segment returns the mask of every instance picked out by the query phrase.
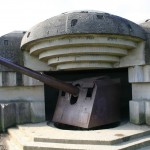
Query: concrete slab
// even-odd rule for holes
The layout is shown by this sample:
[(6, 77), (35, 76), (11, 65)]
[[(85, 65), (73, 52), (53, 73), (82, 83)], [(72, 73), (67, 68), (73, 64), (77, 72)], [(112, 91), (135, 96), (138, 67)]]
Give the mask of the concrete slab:
[[(128, 122), (125, 122), (120, 125), (116, 127), (108, 129), (103, 129), (86, 131), (80, 130), (81, 131), (65, 130), (59, 129), (53, 126), (51, 123), (49, 127), (46, 123), (32, 124), (20, 125), (19, 128), (21, 130), (28, 136), (29, 135), (33, 137), (34, 139), (34, 141), (38, 141), (42, 140), (43, 143), (45, 139), (45, 142), (56, 141), (62, 142), (62, 143), (67, 141), (71, 143), (86, 144), (84, 143), (97, 144), (106, 144), (104, 145), (118, 144), (126, 140), (127, 142), (127, 136), (131, 141), (131, 137), (133, 139), (138, 137), (146, 135), (150, 133), (150, 127), (145, 125), (134, 125)], [(134, 134), (134, 138), (133, 136)]]
[[(9, 133), (11, 137), (12, 142), (10, 143), (13, 145), (19, 145), (17, 146), (21, 149), (19, 150), (40, 150), (38, 149), (43, 150), (99, 150), (100, 147), (96, 145), (85, 145), (79, 144), (81, 145), (71, 144), (55, 143), (35, 142), (31, 139), (26, 138), (26, 134), (25, 136), (22, 132), (20, 132), (16, 129), (13, 129), (9, 130)], [(113, 149), (109, 146), (101, 146), (102, 149), (107, 148), (107, 150), (111, 150)], [(11, 142), (8, 142), (9, 146), (10, 145), (9, 143)], [(9, 149), (7, 150), (11, 150), (13, 149)], [(20, 138), (21, 137), (23, 138)]]
[(150, 127), (145, 125), (134, 125), (128, 122), (122, 122), (119, 126), (107, 129), (103, 129), (86, 131), (80, 130), (81, 131), (73, 130), (65, 130), (59, 129), (55, 127), (51, 124), (48, 126), (46, 122), (43, 123), (33, 124), (19, 125), (18, 128), (13, 129), (9, 129), (8, 132), (11, 138), (11, 142), (12, 142), (18, 145), (18, 148), (19, 146), (21, 150), (39, 150), (37, 149), (44, 150), (56, 149), (65, 150), (69, 149), (74, 150), (98, 150), (103, 149), (112, 150), (116, 150), (120, 149), (125, 150), (137, 150), (138, 148), (142, 148), (146, 146), (150, 146)]
[(21, 149), (18, 145), (17, 146), (15, 142), (14, 144), (14, 141), (8, 137), (7, 138), (7, 139), (5, 143), (6, 144), (6, 148), (4, 149), (9, 150), (20, 150)]

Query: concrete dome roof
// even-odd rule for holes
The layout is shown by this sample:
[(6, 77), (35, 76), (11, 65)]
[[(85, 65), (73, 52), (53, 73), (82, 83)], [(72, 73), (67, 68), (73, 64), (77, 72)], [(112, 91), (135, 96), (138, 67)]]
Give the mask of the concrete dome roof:
[(29, 43), (35, 41), (45, 38), (49, 38), (56, 36), (70, 35), (77, 34), (112, 34), (123, 35), (141, 38), (141, 39), (145, 39), (145, 37), (144, 30), (138, 25), (126, 19), (117, 16), (102, 12), (96, 11), (77, 11), (73, 12), (70, 12), (59, 15), (46, 20), (36, 25), (27, 32), (24, 37), (21, 44), (22, 48), (26, 48), (24, 46)]
[(106, 13), (97, 11), (76, 11), (62, 14), (46, 20), (38, 24), (29, 30), (24, 36), (22, 41), (21, 48), (31, 55), (37, 58), (42, 62), (49, 66), (50, 70), (56, 71), (61, 70), (84, 70), (106, 68), (121, 67), (125, 67), (131, 65), (125, 60), (132, 51), (137, 50), (139, 43), (141, 44), (146, 38), (146, 33), (144, 29), (138, 25), (130, 21), (120, 17)]

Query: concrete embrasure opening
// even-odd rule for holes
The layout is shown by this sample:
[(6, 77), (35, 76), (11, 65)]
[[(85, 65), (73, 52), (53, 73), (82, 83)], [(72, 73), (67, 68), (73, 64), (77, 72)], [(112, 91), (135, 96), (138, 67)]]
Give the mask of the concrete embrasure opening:
[[(121, 91), (120, 95), (121, 95), (120, 101), (120, 105), (121, 121), (125, 120), (129, 120), (129, 100), (133, 99), (132, 98), (132, 92), (131, 85), (128, 81), (128, 70), (127, 68), (123, 68), (121, 69), (110, 69), (94, 70), (74, 71), (67, 71), (49, 72), (45, 72), (45, 74), (49, 75), (64, 81), (68, 82), (90, 77), (103, 76), (105, 75), (108, 76), (113, 79), (118, 78), (120, 79), (120, 83)], [(52, 122), (52, 120), (56, 106), (59, 92), (57, 89), (54, 89), (46, 85), (45, 86), (45, 105), (46, 115), (46, 119), (48, 122)], [(82, 128), (58, 123), (54, 123), (55, 127), (66, 130), (88, 130)], [(119, 125), (120, 123), (121, 122), (118, 122), (110, 124), (102, 126), (101, 126), (94, 128), (91, 130), (113, 128)], [(74, 105), (77, 101), (77, 97), (73, 97), (72, 95), (70, 102), (71, 105)], [(87, 97), (90, 97), (93, 89), (91, 88), (90, 88), (87, 93)], [(64, 95), (66, 93), (64, 92), (60, 93)]]

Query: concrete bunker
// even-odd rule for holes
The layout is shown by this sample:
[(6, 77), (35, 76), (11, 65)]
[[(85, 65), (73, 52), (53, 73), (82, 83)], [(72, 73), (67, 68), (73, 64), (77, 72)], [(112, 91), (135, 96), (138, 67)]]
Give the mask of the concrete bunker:
[[(46, 20), (38, 24), (25, 33), (22, 40), (21, 45), (24, 66), (25, 66), (37, 71), (43, 72), (48, 75), (53, 75), (59, 78), (67, 81), (72, 80), (81, 79), (81, 77), (92, 77), (106, 74), (112, 78), (117, 77), (121, 78), (123, 90), (122, 91), (122, 97), (123, 101), (121, 101), (123, 110), (122, 113), (126, 111), (126, 113), (122, 116), (130, 114), (130, 121), (136, 124), (146, 123), (149, 124), (149, 106), (149, 95), (143, 95), (142, 92), (148, 86), (150, 78), (149, 77), (149, 31), (146, 30), (149, 26), (146, 29), (126, 19), (103, 12), (93, 11), (78, 11), (76, 12), (71, 12), (62, 14)], [(58, 94), (56, 90), (51, 90), (51, 93), (46, 91), (50, 89), (45, 84), (45, 99), (44, 96), (44, 84), (32, 78), (22, 75), (22, 82), (18, 88), (16, 84), (11, 86), (11, 91), (20, 90), (20, 94), (9, 97), (3, 93), (4, 97), (2, 101), (9, 104), (12, 108), (17, 115), (17, 121), (12, 124), (19, 124), (29, 122), (40, 122), (45, 120), (45, 109), (46, 111), (46, 119), (51, 120), (54, 112), (56, 95)], [(8, 126), (3, 124), (2, 130), (12, 125), (11, 122)], [(5, 40), (3, 45), (7, 46), (10, 42)], [(49, 97), (53, 98), (52, 102), (50, 105)], [(29, 113), (24, 116), (22, 110)], [(130, 99), (130, 111), (128, 109)], [(145, 115), (147, 115), (147, 121), (145, 121)], [(146, 47), (144, 46), (146, 41)], [(16, 79), (16, 74), (12, 71), (15, 75)]]

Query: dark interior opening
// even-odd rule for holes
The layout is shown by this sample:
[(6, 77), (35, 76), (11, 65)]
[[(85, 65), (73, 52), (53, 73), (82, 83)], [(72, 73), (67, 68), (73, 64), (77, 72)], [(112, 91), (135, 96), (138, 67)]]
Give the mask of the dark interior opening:
[(76, 97), (72, 95), (71, 94), (70, 104), (73, 105), (77, 103), (78, 97)]
[(94, 88), (88, 88), (87, 92), (86, 97), (92, 97), (93, 89)]
[[(129, 116), (129, 100), (133, 99), (132, 98), (132, 92), (131, 85), (132, 84), (128, 83), (128, 69), (126, 68), (120, 68), (118, 69), (103, 69), (93, 70), (75, 71), (66, 71), (48, 72), (43, 72), (47, 75), (52, 76), (58, 79), (65, 81), (72, 81), (84, 78), (100, 76), (104, 76), (104, 75), (108, 76), (113, 79), (116, 78), (120, 78), (121, 90), (121, 94), (120, 92), (121, 97), (120, 102), (121, 100), (121, 107), (120, 105), (121, 115), (121, 119), (127, 119)], [(45, 84), (45, 103), (46, 119), (47, 121), (51, 121), (52, 120), (56, 105), (59, 91), (56, 89), (52, 88)], [(89, 90), (88, 96), (89, 96), (91, 92)], [(61, 93), (64, 95), (65, 95), (65, 93)]]

